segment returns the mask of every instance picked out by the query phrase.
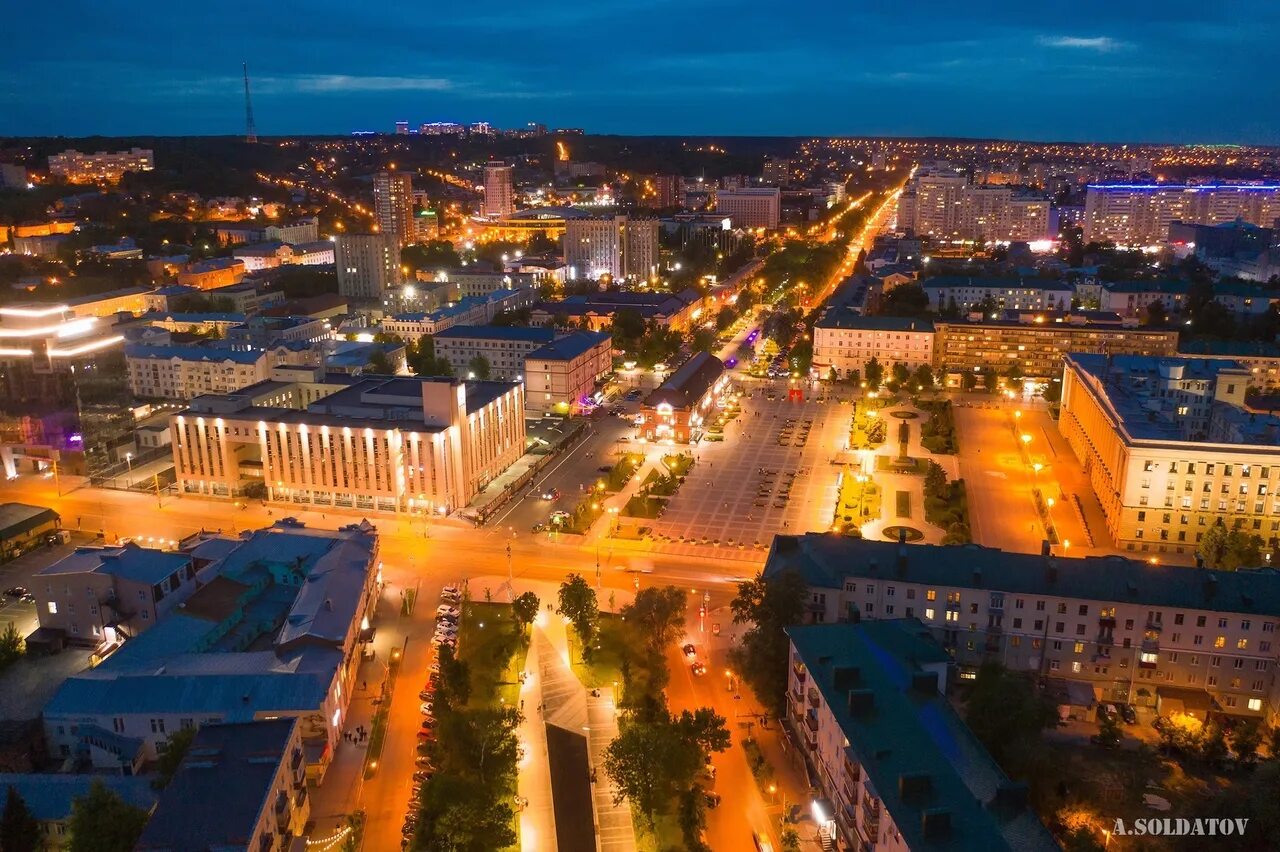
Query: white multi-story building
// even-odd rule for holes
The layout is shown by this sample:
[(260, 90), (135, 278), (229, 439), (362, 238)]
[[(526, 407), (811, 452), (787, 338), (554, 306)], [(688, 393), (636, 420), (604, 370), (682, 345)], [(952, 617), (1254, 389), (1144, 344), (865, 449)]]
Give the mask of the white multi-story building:
[(375, 174), (373, 182), (374, 210), (381, 233), (393, 234), (398, 245), (402, 247), (415, 242), (416, 232), (413, 220), (413, 201), (412, 178), (408, 172), (380, 171)]
[(520, 384), (501, 382), (467, 382), (446, 378), (329, 375), (310, 381), (267, 381), (228, 395), (199, 397), (171, 420), (177, 486), (185, 495), (231, 498), (255, 482), (263, 485), (267, 501), (284, 505), (347, 508), (379, 512), (431, 511), (446, 512), (466, 506), (481, 490), (525, 452), (524, 400)]
[(515, 195), (513, 181), (513, 166), (500, 162), (489, 162), (484, 168), (484, 191), (483, 214), (490, 219), (501, 219), (511, 216), (515, 211)]
[(468, 376), (472, 371), (471, 362), (477, 357), (482, 357), (488, 362), (490, 370), (489, 378), (521, 382), (525, 376), (525, 355), (554, 340), (553, 328), (474, 325), (456, 325), (434, 334), (435, 355), (448, 361), (455, 376)]
[(1014, 278), (981, 278), (948, 275), (925, 279), (920, 282), (932, 309), (940, 313), (949, 309), (953, 303), (957, 310), (964, 312), (989, 300), (1000, 310), (1050, 310), (1065, 311), (1071, 309), (1075, 288), (1062, 281)]
[(132, 148), (128, 151), (108, 152), (100, 151), (89, 155), (72, 149), (48, 157), (49, 172), (72, 183), (84, 183), (98, 181), (117, 183), (125, 172), (154, 170), (154, 155), (151, 149)]
[(597, 279), (606, 275), (618, 280), (647, 281), (657, 273), (659, 254), (659, 224), (657, 220), (636, 220), (620, 215), (607, 218), (567, 219), (565, 224), (564, 247), (566, 265), (569, 279)]
[(337, 237), (335, 248), (335, 261), (340, 294), (359, 299), (382, 300), (387, 290), (400, 284), (401, 278), (399, 248), (394, 234), (379, 233), (375, 234), (343, 234)]
[(1209, 528), (1219, 522), (1270, 543), (1280, 538), (1280, 416), (1250, 409), (1246, 402), (1246, 391), (1266, 381), (1243, 363), (1217, 358), (1117, 356), (1072, 354), (1065, 357), (1060, 428), (1089, 477), (1107, 520), (1108, 531), (1118, 547), (1141, 552), (1194, 553)]
[(383, 319), (380, 325), (380, 331), (396, 335), (407, 341), (415, 342), (424, 336), (434, 335), (456, 326), (474, 326), (487, 324), (502, 312), (533, 305), (533, 293), (527, 290), (496, 290), (483, 297), (466, 297), (439, 309), (428, 312), (405, 312)]
[(1280, 186), (1223, 185), (1091, 185), (1087, 188), (1083, 234), (1085, 241), (1110, 242), (1127, 246), (1163, 245), (1168, 238), (1171, 223), (1178, 222), (1212, 225), (1232, 222), (1238, 219), (1263, 227), (1271, 227), (1280, 216)]
[(788, 627), (789, 664), (785, 723), (820, 790), (809, 808), (824, 848), (902, 852), (941, 848), (996, 850), (1055, 850), (1059, 847), (1028, 805), (1026, 786), (1011, 781), (960, 718), (945, 696), (951, 658), (918, 620), (900, 619), (856, 624), (830, 624)]
[(886, 380), (893, 365), (900, 363), (912, 371), (921, 366), (932, 366), (934, 362), (935, 330), (930, 320), (880, 316), (864, 316), (836, 307), (827, 311), (814, 326), (812, 367), (824, 379), (832, 374), (842, 378), (854, 371), (864, 373), (867, 363), (873, 358), (883, 367)]
[(776, 187), (746, 187), (737, 189), (722, 189), (715, 192), (716, 212), (728, 217), (735, 228), (774, 230), (779, 227), (781, 218), (781, 190)]
[(1093, 701), (1121, 701), (1170, 715), (1198, 706), (1220, 714), (1274, 721), (1280, 708), (1280, 686), (1275, 677), (1280, 649), (1280, 574), (1274, 569), (1227, 571), (1176, 567), (1116, 556), (1075, 558), (1007, 552), (973, 545), (911, 545), (811, 533), (775, 538), (763, 572), (766, 577), (798, 571), (809, 587), (808, 621), (826, 622), (919, 618), (953, 658), (964, 678), (989, 660), (1046, 678), (1089, 684)]
[(524, 376), (526, 409), (531, 413), (579, 414), (589, 403), (597, 402), (596, 387), (599, 380), (613, 370), (611, 336), (604, 332), (578, 330), (529, 352), (525, 358)]
[(222, 394), (232, 392), (268, 379), (272, 360), (264, 349), (236, 350), (226, 347), (191, 345), (162, 345), (128, 344), (125, 348), (130, 390), (134, 396), (143, 399), (163, 399), (188, 400), (207, 393)]

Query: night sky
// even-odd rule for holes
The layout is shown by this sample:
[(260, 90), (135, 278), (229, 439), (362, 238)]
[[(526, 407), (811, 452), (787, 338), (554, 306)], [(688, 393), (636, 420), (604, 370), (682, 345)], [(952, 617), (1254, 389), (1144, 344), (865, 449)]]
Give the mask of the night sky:
[(390, 130), (394, 121), (485, 120), (504, 128), (533, 121), (603, 133), (802, 135), (849, 134), (962, 136), (1062, 140), (1280, 143), (1280, 75), (1276, 68), (1280, 5), (1276, 0), (1079, 0), (1073, 3), (996, 0), (814, 0), (797, 4), (742, 0), (586, 0), (531, 2), (455, 0), (281, 3), (111, 2), (72, 0), (46, 8), (26, 2), (4, 16), (10, 32), (0, 53), (0, 135), (239, 134), (244, 126), (240, 62), (249, 61), (259, 134), (345, 133), (355, 129)]

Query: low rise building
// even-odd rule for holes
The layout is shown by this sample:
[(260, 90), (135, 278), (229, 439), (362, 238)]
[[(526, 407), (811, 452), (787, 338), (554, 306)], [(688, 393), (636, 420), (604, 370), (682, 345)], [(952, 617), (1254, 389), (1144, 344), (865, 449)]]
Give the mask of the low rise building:
[(70, 555), (36, 572), (31, 579), (42, 637), (95, 648), (110, 648), (155, 626), (159, 620), (188, 598), (196, 589), (196, 570), (189, 555), (128, 544), (117, 547), (79, 547)]
[(204, 290), (210, 290), (238, 283), (244, 276), (246, 269), (244, 261), (237, 258), (212, 258), (190, 264), (186, 270), (177, 275), (177, 284)]
[(1059, 427), (1087, 474), (1107, 519), (1108, 531), (1116, 546), (1135, 551), (1193, 553), (1210, 526), (1220, 522), (1274, 544), (1280, 536), (1280, 415), (1250, 410), (1244, 396), (1255, 379), (1250, 369), (1230, 359), (1088, 355), (1066, 356)]
[(721, 360), (705, 352), (698, 352), (646, 397), (642, 405), (639, 419), (641, 436), (648, 441), (679, 443), (693, 443), (699, 440), (707, 421), (712, 415), (721, 395), (728, 388), (728, 378)]
[(6, 561), (40, 545), (60, 527), (60, 515), (50, 508), (14, 502), (0, 503), (0, 559)]
[(608, 333), (578, 330), (539, 347), (526, 354), (524, 361), (525, 405), (529, 414), (545, 414), (550, 413), (576, 415), (589, 405), (598, 401), (596, 387), (599, 380), (613, 370), (612, 339)]
[(735, 189), (721, 189), (715, 193), (715, 209), (718, 214), (729, 218), (734, 228), (775, 230), (779, 227), (781, 219), (781, 190), (776, 187), (751, 187)]
[[(130, 639), (97, 665), (64, 681), (43, 711), (44, 734), (52, 755), (78, 769), (128, 773), (165, 751), (172, 733), (211, 724), (281, 719), (300, 719), (309, 776), (318, 780), (331, 760), (342, 733), (350, 701), (358, 682), (358, 644), (365, 619), (374, 617), (379, 542), (373, 529), (365, 523), (334, 530), (311, 529), (290, 518), (237, 538), (199, 537), (186, 544), (184, 555), (201, 579), (199, 588), (151, 628)], [(80, 588), (69, 597), (89, 601)]]
[(864, 316), (842, 307), (834, 307), (827, 310), (814, 326), (812, 367), (820, 377), (845, 377), (855, 372), (864, 373), (867, 362), (874, 358), (887, 372), (894, 364), (901, 363), (911, 370), (924, 366), (932, 367), (935, 363), (934, 348), (935, 335), (934, 324), (930, 320), (884, 316)]
[(811, 533), (775, 538), (763, 571), (766, 577), (797, 571), (809, 586), (808, 621), (829, 623), (918, 618), (954, 660), (962, 678), (972, 676), (985, 660), (1045, 678), (1088, 684), (1094, 701), (1122, 701), (1171, 715), (1188, 706), (1209, 706), (1216, 715), (1259, 719), (1273, 724), (1280, 707), (1280, 687), (1274, 678), (1280, 650), (1275, 633), (1280, 622), (1280, 572), (1269, 568), (1235, 571), (1182, 568), (1116, 556), (1076, 558), (1007, 552), (973, 545), (914, 545)]
[(135, 852), (202, 852), (207, 849), (242, 849), (248, 852), (290, 852), (296, 839), (304, 836), (311, 811), (302, 735), (303, 723), (295, 717), (242, 723), (205, 725), (197, 731), (176, 771), (163, 792), (135, 847)]
[(435, 512), (446, 512), (466, 506), (482, 488), (525, 453), (524, 395), (518, 384), (502, 382), (464, 382), (449, 378), (327, 375), (311, 381), (267, 381), (232, 394), (197, 397), (185, 411), (173, 416), (173, 446), (178, 489), (188, 495), (230, 499), (254, 484), (263, 488), (267, 501), (298, 506), (329, 506), (381, 512), (402, 512), (427, 502)]
[(529, 306), (533, 301), (531, 292), (526, 290), (497, 290), (483, 297), (465, 297), (445, 307), (429, 312), (416, 311), (398, 314), (384, 319), (379, 326), (381, 331), (399, 336), (407, 341), (416, 341), (425, 335), (435, 335), (457, 326), (475, 326), (484, 325), (503, 312)]
[(239, 283), (207, 291), (208, 298), (216, 300), (224, 299), (229, 301), (232, 311), (248, 315), (256, 313), (267, 308), (283, 304), (286, 298), (282, 291), (268, 289), (264, 283), (256, 280), (247, 280)]
[[(990, 304), (1001, 310), (1070, 310), (1075, 289), (1067, 282), (1029, 278), (984, 278), (944, 275), (921, 280), (921, 284), (931, 307), (937, 313), (972, 310), (981, 305)], [(1103, 304), (1103, 310), (1112, 310)]]
[(704, 299), (697, 290), (687, 289), (678, 293), (614, 291), (574, 295), (558, 301), (542, 301), (533, 306), (530, 323), (534, 325), (545, 326), (555, 324), (557, 316), (586, 324), (592, 331), (608, 330), (616, 313), (626, 310), (675, 330), (686, 330), (702, 316)]
[(233, 249), (232, 257), (241, 260), (245, 265), (245, 271), (250, 272), (292, 264), (294, 260), (293, 248), (286, 243), (276, 242), (247, 244)]
[(1027, 786), (1010, 780), (949, 704), (946, 694), (951, 657), (915, 618), (856, 623), (788, 627), (789, 665), (785, 720), (820, 790), (811, 807), (821, 843), (849, 849), (930, 850), (942, 848), (996, 850), (1056, 850), (1060, 848), (1029, 806)]
[(149, 814), (155, 807), (158, 795), (152, 786), (153, 778), (134, 776), (52, 773), (6, 773), (0, 774), (0, 791), (15, 790), (39, 825), (40, 835), (38, 849), (51, 852), (68, 848), (71, 838), (70, 823), (75, 800), (87, 797), (95, 784), (100, 784), (128, 804)]

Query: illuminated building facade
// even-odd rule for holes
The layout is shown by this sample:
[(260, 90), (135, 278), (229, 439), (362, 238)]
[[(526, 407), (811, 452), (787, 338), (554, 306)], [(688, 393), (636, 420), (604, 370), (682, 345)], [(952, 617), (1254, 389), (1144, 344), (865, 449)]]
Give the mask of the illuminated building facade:
[(1140, 552), (1192, 554), (1208, 529), (1218, 522), (1273, 543), (1280, 535), (1280, 416), (1246, 408), (1246, 390), (1260, 380), (1247, 365), (1225, 358), (1113, 356), (1073, 354), (1066, 356), (1059, 427), (1085, 470), (1107, 520), (1108, 530), (1117, 547)]
[(1171, 225), (1175, 222), (1215, 225), (1241, 220), (1262, 227), (1271, 227), (1280, 216), (1280, 185), (1091, 185), (1087, 188), (1083, 231), (1085, 242), (1109, 242), (1129, 246), (1163, 245), (1169, 238)]
[(486, 217), (492, 219), (501, 219), (511, 216), (515, 211), (515, 198), (513, 182), (513, 166), (500, 162), (489, 162), (484, 168), (484, 189), (483, 212)]
[(171, 420), (177, 486), (186, 495), (229, 499), (259, 487), (268, 502), (286, 505), (345, 508), (373, 512), (447, 512), (466, 506), (482, 488), (525, 453), (524, 392), (519, 384), (506, 382), (465, 382), (451, 378), (323, 375), (304, 381), (266, 381), (231, 394), (199, 397)]
[(373, 188), (375, 214), (381, 233), (393, 234), (400, 247), (416, 242), (416, 228), (413, 218), (413, 192), (411, 175), (406, 172), (380, 171), (374, 175)]
[(102, 181), (117, 184), (125, 172), (154, 170), (154, 155), (151, 149), (132, 148), (128, 151), (85, 153), (70, 149), (48, 157), (49, 170), (52, 175), (62, 178), (71, 183), (90, 183)]
[(644, 440), (680, 444), (698, 442), (708, 420), (714, 416), (718, 400), (728, 387), (729, 381), (722, 361), (706, 352), (698, 352), (644, 399), (640, 413), (640, 432)]

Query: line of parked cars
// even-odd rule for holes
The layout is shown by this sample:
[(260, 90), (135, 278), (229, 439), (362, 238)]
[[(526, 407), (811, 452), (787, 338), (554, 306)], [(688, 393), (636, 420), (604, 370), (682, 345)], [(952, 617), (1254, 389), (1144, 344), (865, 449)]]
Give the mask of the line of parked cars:
[[(419, 746), (415, 764), (409, 807), (402, 830), (402, 849), (408, 848), (418, 824), (418, 810), (423, 786), (432, 776), (435, 770), (429, 754), (430, 746), (436, 739), (436, 719), (434, 713), (434, 701), (440, 678), (440, 664), (437, 656), (430, 662), (427, 681), (418, 695), (422, 720), (418, 733)], [(447, 645), (452, 649), (456, 649), (461, 607), (461, 591), (456, 585), (446, 585), (442, 590), (439, 604), (436, 611), (436, 627), (432, 642), (436, 649)]]

